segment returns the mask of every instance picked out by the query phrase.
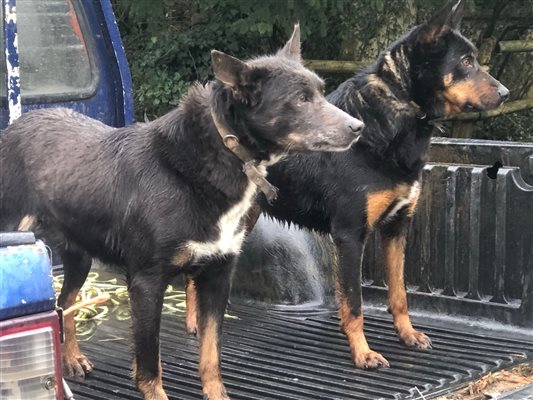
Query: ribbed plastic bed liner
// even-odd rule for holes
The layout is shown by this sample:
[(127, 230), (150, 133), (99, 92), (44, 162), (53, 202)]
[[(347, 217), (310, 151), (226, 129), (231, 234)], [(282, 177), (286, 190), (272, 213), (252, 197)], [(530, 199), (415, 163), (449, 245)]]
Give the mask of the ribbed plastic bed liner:
[(498, 400), (533, 400), (533, 384), (530, 384), (526, 386), (515, 390), (511, 392), (501, 395), (503, 396), (498, 397)]
[[(530, 360), (533, 354), (533, 342), (510, 338), (504, 339), (428, 325), (418, 327), (433, 339), (433, 349), (429, 351), (410, 349), (399, 343), (395, 335), (390, 318), (366, 314), (365, 329), (370, 346), (390, 360), (391, 368), (374, 371), (356, 370), (352, 363), (346, 339), (339, 329), (338, 319), (334, 312), (284, 313), (262, 307), (233, 304), (229, 312), (237, 318), (227, 318), (225, 322), (222, 372), (229, 394), (233, 400), (271, 399), (301, 400), (328, 399), (408, 399), (429, 398), (452, 389), (492, 371)], [(81, 342), (82, 349), (95, 364), (95, 371), (82, 382), (68, 380), (76, 399), (140, 399), (130, 379), (130, 339), (129, 321), (109, 320), (100, 325), (91, 340)], [(161, 338), (164, 386), (171, 400), (202, 399), (197, 370), (197, 340), (185, 333), (183, 315), (164, 315), (162, 325)]]

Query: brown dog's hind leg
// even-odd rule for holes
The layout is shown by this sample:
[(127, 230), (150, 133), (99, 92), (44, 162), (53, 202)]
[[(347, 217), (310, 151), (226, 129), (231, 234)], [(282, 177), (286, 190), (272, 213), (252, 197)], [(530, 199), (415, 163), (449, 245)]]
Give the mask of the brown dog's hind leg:
[(197, 308), (196, 289), (194, 281), (192, 277), (188, 275), (186, 285), (186, 330), (189, 335), (196, 336), (198, 331), (197, 316)]
[(370, 349), (364, 334), (364, 326), (362, 310), (361, 266), (364, 244), (364, 236), (351, 233), (343, 233), (335, 232), (334, 239), (338, 253), (338, 260), (336, 259), (334, 265), (336, 288), (340, 307), (339, 312), (341, 328), (347, 337), (355, 365), (359, 368), (366, 369), (372, 369), (389, 366), (388, 361), (380, 354)]
[[(64, 280), (58, 300), (58, 306), (64, 309), (68, 308), (74, 304), (79, 291), (85, 281), (91, 267), (92, 259), (84, 252), (80, 250), (78, 251), (71, 248), (62, 252), (61, 256), (63, 264), (64, 274)], [(93, 366), (87, 357), (80, 351), (76, 337), (76, 331), (74, 317), (74, 313), (64, 317), (64, 330), (65, 340), (62, 346), (62, 357), (64, 374), (67, 376), (76, 376), (83, 377), (92, 370)]]
[[(389, 311), (393, 317), (395, 329), (401, 342), (411, 347), (416, 347), (422, 349), (427, 349), (431, 348), (431, 341), (429, 337), (422, 333), (415, 330), (412, 325), (408, 313), (407, 297), (404, 280), (405, 237), (406, 235), (406, 228), (397, 225), (393, 227), (389, 227), (382, 231), (382, 237), (386, 270), (386, 278), (388, 287)], [(407, 221), (403, 221), (404, 226), (408, 225)]]
[(199, 372), (205, 400), (229, 400), (222, 380), (220, 367), (221, 363), (220, 355), (221, 351), (222, 325), (230, 288), (230, 278), (234, 260), (216, 260), (205, 266), (203, 271), (194, 278), (197, 292), (199, 351)]
[(144, 400), (169, 400), (162, 386), (162, 375), (160, 359), (159, 340), (161, 316), (164, 292), (167, 284), (162, 271), (151, 271), (139, 271), (129, 276), (128, 283), (132, 321), (134, 355), (132, 373), (137, 389), (142, 393)]

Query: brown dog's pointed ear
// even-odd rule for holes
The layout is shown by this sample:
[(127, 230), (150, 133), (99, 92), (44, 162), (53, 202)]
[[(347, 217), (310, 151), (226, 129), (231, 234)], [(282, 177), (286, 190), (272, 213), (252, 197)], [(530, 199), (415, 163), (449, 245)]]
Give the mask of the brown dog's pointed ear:
[(228, 86), (235, 87), (243, 83), (245, 79), (245, 73), (249, 70), (249, 66), (244, 62), (236, 58), (216, 50), (212, 50), (211, 53), (212, 63), (212, 67), (215, 78), (221, 81)]
[(445, 32), (450, 29), (457, 29), (464, 14), (465, 6), (465, 0), (454, 0), (449, 2), (439, 11), (425, 24), (421, 26), (419, 33), (419, 41), (423, 43), (433, 43)]
[(294, 27), (293, 33), (291, 37), (282, 49), (277, 54), (282, 55), (295, 61), (301, 62), (301, 55), (300, 32), (300, 27), (298, 22)]

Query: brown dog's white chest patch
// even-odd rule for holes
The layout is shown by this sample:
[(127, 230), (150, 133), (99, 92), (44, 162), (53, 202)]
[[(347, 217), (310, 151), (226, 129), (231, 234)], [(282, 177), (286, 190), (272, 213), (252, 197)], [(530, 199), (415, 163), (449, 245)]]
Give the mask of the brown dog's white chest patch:
[(185, 247), (189, 250), (192, 260), (196, 261), (202, 258), (219, 256), (231, 254), (236, 254), (240, 252), (245, 236), (245, 227), (241, 225), (241, 221), (252, 205), (255, 198), (257, 187), (253, 182), (249, 182), (247, 187), (240, 202), (234, 205), (225, 213), (220, 218), (217, 224), (218, 237), (216, 240), (203, 242), (191, 240), (187, 242)]
[(405, 208), (409, 209), (407, 214), (412, 215), (415, 211), (420, 193), (420, 183), (416, 180), (412, 185), (402, 184), (398, 185), (392, 189), (373, 192), (367, 195), (367, 205), (366, 209), (367, 215), (367, 223), (369, 227), (374, 227), (377, 222), (385, 221), (392, 218)]

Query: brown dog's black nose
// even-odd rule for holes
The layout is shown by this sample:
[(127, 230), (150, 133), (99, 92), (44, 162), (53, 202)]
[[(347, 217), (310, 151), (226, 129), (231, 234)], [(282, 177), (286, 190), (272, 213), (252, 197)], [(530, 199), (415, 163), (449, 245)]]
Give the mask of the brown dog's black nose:
[(498, 89), (498, 93), (503, 101), (505, 101), (509, 98), (510, 92), (505, 86), (501, 85), (499, 85)]
[(358, 135), (360, 135), (365, 126), (366, 125), (362, 122), (358, 121), (357, 122), (353, 122), (348, 125), (350, 130), (355, 134)]

